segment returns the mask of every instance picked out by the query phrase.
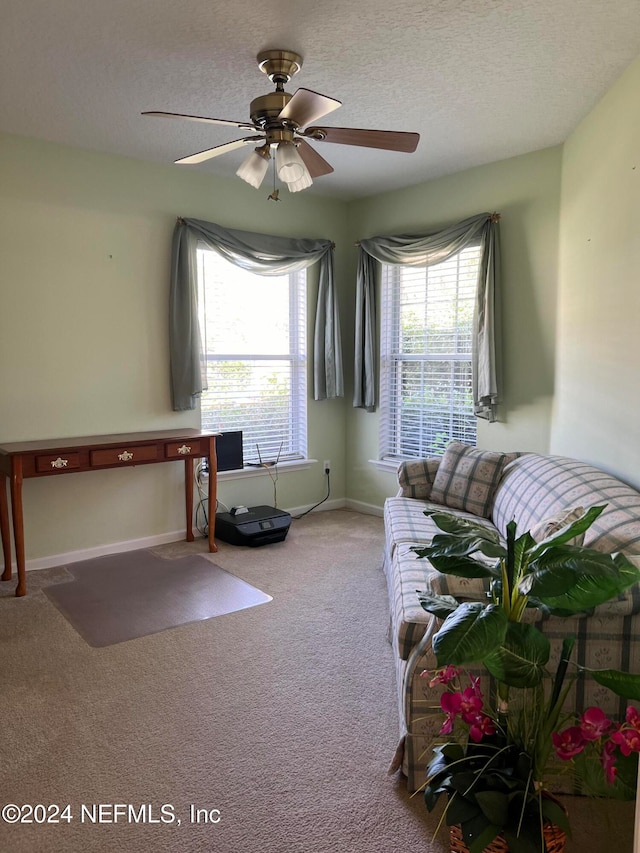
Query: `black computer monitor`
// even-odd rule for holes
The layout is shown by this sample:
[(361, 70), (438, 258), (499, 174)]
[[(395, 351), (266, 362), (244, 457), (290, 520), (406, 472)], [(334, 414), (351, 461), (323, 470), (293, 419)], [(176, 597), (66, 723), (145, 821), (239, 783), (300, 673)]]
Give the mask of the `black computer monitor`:
[(222, 433), (216, 437), (217, 469), (219, 471), (239, 470), (243, 468), (243, 432), (240, 430)]

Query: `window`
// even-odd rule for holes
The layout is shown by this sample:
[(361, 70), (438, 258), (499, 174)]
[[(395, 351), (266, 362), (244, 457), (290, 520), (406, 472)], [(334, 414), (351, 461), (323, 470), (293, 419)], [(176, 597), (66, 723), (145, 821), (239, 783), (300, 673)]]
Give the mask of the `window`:
[(380, 458), (391, 461), (442, 454), (447, 443), (453, 438), (476, 445), (476, 419), (473, 413), (472, 378), (472, 332), (480, 247), (472, 245), (441, 263), (426, 267), (382, 264), (381, 411)]
[(208, 391), (203, 392), (201, 399), (201, 421), (203, 430), (226, 431), (243, 430), (244, 462), (303, 459), (307, 457), (306, 434), (306, 271), (280, 276), (261, 276), (244, 270), (229, 262), (215, 251), (198, 250), (198, 268), (201, 314), (200, 319), (207, 362)]

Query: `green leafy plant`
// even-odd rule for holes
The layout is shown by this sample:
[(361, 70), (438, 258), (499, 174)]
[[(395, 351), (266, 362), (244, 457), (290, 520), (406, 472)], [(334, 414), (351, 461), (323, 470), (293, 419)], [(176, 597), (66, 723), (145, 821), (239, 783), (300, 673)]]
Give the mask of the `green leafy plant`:
[[(568, 728), (569, 715), (563, 709), (573, 678), (588, 672), (600, 684), (627, 699), (640, 700), (640, 676), (614, 670), (587, 670), (582, 666), (570, 670), (574, 637), (566, 637), (555, 673), (549, 673), (550, 641), (525, 615), (531, 610), (560, 617), (588, 613), (638, 582), (640, 571), (623, 554), (607, 554), (572, 543), (592, 525), (605, 506), (589, 508), (578, 518), (539, 543), (528, 531), (518, 536), (515, 521), (507, 525), (506, 542), (502, 542), (496, 530), (446, 512), (426, 511), (440, 531), (428, 546), (413, 547), (419, 558), (428, 558), (438, 572), (463, 578), (487, 578), (490, 587), (486, 602), (459, 602), (455, 597), (418, 592), (422, 608), (444, 620), (431, 642), (439, 670), (424, 675), (447, 687), (440, 700), (445, 719), (440, 734), (450, 735), (449, 741), (435, 748), (423, 793), (430, 812), (443, 794), (448, 799), (444, 818), (449, 826), (459, 824), (470, 853), (480, 853), (500, 833), (514, 853), (539, 853), (544, 850), (543, 825), (546, 821), (570, 830), (563, 809), (546, 789), (550, 767), (559, 759), (580, 765), (592, 775), (615, 784), (618, 793), (635, 794), (635, 776), (640, 740), (640, 714), (631, 708), (624, 723), (617, 727), (594, 708)], [(469, 687), (462, 688), (463, 667), (481, 666), (492, 676), (496, 691), (487, 704), (477, 677), (469, 676)]]

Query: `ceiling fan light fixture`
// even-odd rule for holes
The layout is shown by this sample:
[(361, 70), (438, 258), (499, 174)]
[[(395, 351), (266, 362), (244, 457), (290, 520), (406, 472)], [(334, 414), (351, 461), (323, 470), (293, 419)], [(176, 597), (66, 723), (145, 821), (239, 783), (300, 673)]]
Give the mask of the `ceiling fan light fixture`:
[(267, 172), (271, 155), (270, 154), (270, 145), (264, 145), (258, 147), (248, 155), (236, 172), (236, 175), (255, 188), (259, 188)]
[(296, 181), (287, 183), (288, 191), (293, 193), (301, 191), (311, 186), (313, 182), (311, 177), (308, 171), (303, 177)]
[(288, 184), (296, 182), (309, 174), (308, 170), (298, 151), (296, 145), (292, 142), (280, 141), (276, 150), (276, 168), (278, 176), (282, 181)]
[(257, 54), (258, 67), (275, 85), (275, 91), (255, 98), (249, 104), (250, 121), (236, 121), (205, 116), (159, 111), (145, 111), (143, 115), (167, 118), (175, 118), (216, 125), (230, 126), (255, 132), (256, 135), (233, 140), (179, 159), (176, 163), (198, 165), (218, 156), (264, 140), (245, 160), (235, 174), (256, 189), (260, 187), (267, 172), (272, 148), (274, 149), (274, 189), (269, 197), (277, 201), (279, 190), (275, 188), (275, 175), (292, 193), (311, 187), (314, 179), (334, 172), (333, 168), (307, 141), (335, 143), (384, 150), (411, 153), (416, 150), (420, 134), (400, 131), (316, 126), (316, 122), (342, 105), (340, 101), (309, 89), (300, 88), (292, 95), (284, 91), (284, 86), (302, 67), (302, 56), (292, 51), (279, 49), (269, 49)]

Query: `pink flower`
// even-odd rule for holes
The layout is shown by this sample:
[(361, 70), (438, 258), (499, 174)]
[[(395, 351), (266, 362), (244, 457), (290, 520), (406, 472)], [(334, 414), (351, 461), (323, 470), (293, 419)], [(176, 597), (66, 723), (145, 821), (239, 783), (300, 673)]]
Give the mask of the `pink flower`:
[(599, 739), (611, 727), (612, 723), (606, 716), (602, 710), (596, 707), (590, 707), (581, 715), (579, 727), (585, 741), (594, 741)]
[(440, 734), (451, 734), (455, 720), (461, 709), (462, 697), (460, 693), (444, 692), (440, 698), (440, 705), (446, 716), (445, 720), (440, 730)]
[(610, 740), (605, 743), (600, 759), (601, 763), (604, 770), (607, 783), (610, 785), (614, 784), (617, 773), (617, 767), (615, 767), (615, 763), (616, 759), (615, 754), (616, 744)]
[(627, 756), (634, 752), (640, 752), (640, 731), (622, 727), (611, 735), (611, 741), (618, 745), (623, 755)]
[(453, 680), (459, 676), (460, 672), (454, 665), (449, 665), (441, 670), (437, 670), (433, 673), (425, 669), (421, 674), (421, 677), (427, 677), (432, 676), (428, 686), (433, 687), (438, 684), (448, 685)]
[(476, 696), (482, 700), (483, 699), (483, 695), (480, 689), (480, 680), (481, 682), (480, 676), (476, 677), (469, 675), (470, 680), (472, 688)]
[(558, 756), (561, 760), (568, 760), (583, 751), (585, 744), (585, 739), (579, 726), (572, 726), (558, 733), (552, 733), (552, 740)]
[(493, 735), (496, 731), (494, 723), (492, 719), (487, 715), (482, 713), (478, 715), (470, 726), (469, 731), (469, 736), (476, 743), (481, 741), (485, 735)]
[(632, 706), (628, 706), (626, 712), (626, 722), (634, 728), (635, 730), (640, 731), (640, 713)]
[(483, 704), (481, 696), (478, 696), (475, 687), (468, 687), (460, 694), (456, 694), (460, 696), (460, 708), (459, 712), (464, 722), (470, 724), (474, 722), (479, 711), (481, 711)]

